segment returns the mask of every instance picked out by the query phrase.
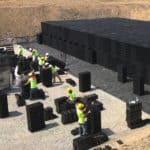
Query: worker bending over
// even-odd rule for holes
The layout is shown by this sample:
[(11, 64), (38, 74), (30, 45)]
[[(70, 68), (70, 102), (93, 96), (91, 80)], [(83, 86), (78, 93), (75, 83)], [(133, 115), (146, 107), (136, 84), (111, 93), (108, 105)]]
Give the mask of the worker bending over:
[(56, 69), (56, 66), (52, 65), (50, 65), (51, 71), (52, 71), (52, 75), (53, 83), (57, 82), (56, 81), (56, 76), (58, 78), (61, 83), (62, 83), (62, 80), (59, 75)]

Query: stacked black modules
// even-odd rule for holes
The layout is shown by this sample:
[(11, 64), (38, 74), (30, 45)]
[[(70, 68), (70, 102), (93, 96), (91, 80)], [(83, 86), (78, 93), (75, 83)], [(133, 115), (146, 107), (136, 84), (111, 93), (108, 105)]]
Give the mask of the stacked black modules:
[(44, 120), (47, 121), (51, 119), (53, 114), (53, 108), (51, 107), (46, 107), (44, 110)]
[(90, 106), (91, 113), (89, 115), (88, 113), (87, 120), (88, 133), (90, 134), (94, 134), (100, 132), (101, 132), (101, 112), (98, 108), (94, 106)]
[(18, 74), (21, 74), (26, 72), (30, 72), (31, 70), (31, 61), (33, 60), (29, 59), (26, 59), (25, 57), (21, 57), (19, 58), (17, 64), (18, 62)]
[(8, 94), (0, 94), (0, 118), (4, 118), (9, 116), (8, 108), (7, 95)]
[(102, 19), (84, 20), (79, 20), (57, 21), (49, 21), (41, 23), (42, 27), (42, 31), (43, 43), (50, 46), (55, 48), (65, 53), (69, 54), (86, 61), (92, 63), (96, 63), (104, 66), (115, 71), (117, 70), (117, 64), (125, 64), (127, 67), (127, 76), (132, 77), (139, 72), (143, 75), (146, 83), (150, 84), (150, 58), (149, 60), (150, 52), (149, 50), (150, 46), (149, 42), (150, 36), (149, 27), (148, 22), (134, 20), (130, 20), (121, 18), (100, 18)]
[(33, 132), (36, 131), (43, 129), (45, 126), (44, 117), (44, 113), (43, 104), (39, 102), (37, 103), (36, 103), (29, 105), (26, 106), (27, 118), (27, 122), (29, 131)]
[(141, 96), (142, 95), (144, 95), (144, 77), (140, 76), (135, 76), (133, 80), (133, 93), (134, 93)]
[(88, 95), (83, 98), (80, 99), (81, 102), (84, 103), (88, 111), (92, 112), (87, 115), (87, 127), (88, 135), (86, 136), (75, 138), (73, 141), (73, 146), (75, 150), (80, 150), (85, 149), (85, 150), (97, 145), (101, 144), (107, 141), (108, 139), (107, 135), (101, 131), (101, 112), (103, 109), (103, 104), (101, 102), (97, 101), (98, 97), (98, 95), (94, 94), (90, 94), (92, 95)]
[(71, 109), (67, 110), (66, 110), (61, 113), (61, 121), (63, 124), (67, 124), (75, 122), (79, 119), (77, 117), (76, 110), (74, 109), (69, 108)]
[[(66, 110), (70, 109), (70, 108), (67, 103), (67, 97), (65, 96), (57, 98), (53, 101), (55, 101), (56, 108), (56, 112), (59, 113), (60, 113)], [(69, 107), (69, 108), (68, 109), (68, 107)]]
[(60, 69), (64, 69), (66, 65), (65, 62), (62, 61), (52, 56), (49, 56), (47, 61), (48, 63), (54, 65), (52, 66), (56, 66), (60, 68)]
[(79, 91), (84, 92), (91, 90), (91, 73), (88, 71), (84, 72), (79, 73)]
[(48, 87), (52, 86), (52, 72), (50, 68), (46, 69), (40, 69), (40, 75), (42, 83), (44, 86)]
[(118, 77), (118, 81), (123, 82), (123, 83), (127, 81), (127, 67), (125, 65), (121, 64), (120, 63), (117, 67)]
[(10, 68), (10, 64), (8, 55), (6, 51), (4, 53), (0, 53), (0, 118), (4, 118), (9, 116), (8, 105), (7, 97), (7, 93), (10, 89), (10, 75), (11, 73)]
[(68, 98), (64, 96), (56, 99), (55, 98), (56, 111), (57, 113), (61, 113), (61, 121), (63, 124), (67, 124), (72, 123), (76, 121), (77, 121), (77, 116), (74, 104), (67, 102), (67, 100)]
[(131, 101), (133, 102), (128, 102), (126, 108), (126, 119), (128, 127), (132, 129), (139, 127), (142, 125), (142, 102), (138, 101)]

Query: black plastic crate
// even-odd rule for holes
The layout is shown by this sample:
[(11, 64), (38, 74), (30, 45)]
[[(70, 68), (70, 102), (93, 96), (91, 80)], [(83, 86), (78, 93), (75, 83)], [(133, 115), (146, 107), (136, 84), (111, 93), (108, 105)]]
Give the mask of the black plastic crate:
[(8, 94), (0, 94), (0, 118), (4, 118), (9, 116), (8, 104), (7, 95)]
[(27, 118), (27, 123), (29, 131), (33, 132), (36, 131), (43, 129), (45, 126), (44, 117), (44, 113), (43, 104), (39, 102), (37, 103), (36, 103), (29, 105), (26, 106)]
[(135, 76), (133, 80), (133, 93), (141, 96), (142, 95), (144, 95), (144, 77), (139, 76)]
[(122, 64), (118, 64), (120, 65), (117, 65), (117, 67), (118, 77), (117, 75), (118, 81), (119, 81), (123, 83), (127, 82), (127, 66)]
[(84, 92), (91, 90), (91, 73), (87, 71), (85, 72), (83, 72), (79, 73), (79, 91)]

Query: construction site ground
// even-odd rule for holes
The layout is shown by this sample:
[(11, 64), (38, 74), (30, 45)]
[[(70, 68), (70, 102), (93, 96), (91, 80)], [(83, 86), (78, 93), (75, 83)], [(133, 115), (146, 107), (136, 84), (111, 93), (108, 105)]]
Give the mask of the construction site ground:
[[(72, 144), (73, 137), (70, 132), (72, 128), (78, 127), (78, 122), (67, 125), (63, 125), (61, 122), (61, 116), (57, 114), (55, 110), (54, 99), (66, 95), (66, 89), (69, 85), (65, 81), (66, 78), (71, 78), (77, 82), (77, 86), (73, 88), (79, 97), (82, 93), (78, 89), (78, 73), (86, 70), (91, 71), (92, 75), (92, 90), (83, 94), (95, 93), (98, 94), (99, 98), (98, 100), (103, 103), (105, 109), (102, 112), (102, 130), (109, 136), (110, 140), (108, 143), (114, 147), (119, 149), (138, 150), (149, 150), (150, 142), (150, 128), (149, 124), (141, 128), (133, 130), (130, 130), (127, 126), (125, 119), (126, 103), (124, 102), (129, 99), (133, 99), (136, 97), (132, 93), (132, 81), (125, 84), (119, 83), (117, 80), (117, 74), (114, 72), (103, 67), (98, 65), (94, 65), (90, 64), (71, 56), (62, 53), (52, 48), (48, 47), (44, 45), (40, 45), (36, 43), (31, 43), (22, 45), (27, 48), (32, 47), (37, 48), (40, 52), (41, 55), (47, 52), (56, 57), (63, 60), (67, 62), (67, 67), (70, 71), (64, 75), (61, 76), (64, 82), (63, 84), (56, 83), (53, 87), (47, 88), (41, 84), (37, 85), (44, 90), (47, 96), (46, 100), (37, 100), (33, 101), (27, 100), (27, 104), (35, 103), (35, 102), (39, 101), (43, 103), (44, 107), (49, 106), (53, 107), (54, 113), (58, 116), (56, 119), (52, 120), (46, 122), (46, 128), (38, 132), (32, 133), (28, 131), (27, 126), (26, 112), (25, 107), (19, 107), (16, 105), (16, 101), (13, 90), (9, 93), (8, 98), (10, 117), (4, 119), (0, 119), (0, 138), (1, 150), (10, 150), (14, 149), (23, 150), (33, 150), (31, 149), (42, 150), (40, 149), (46, 150), (50, 149), (55, 150), (69, 150), (73, 149)], [(149, 96), (147, 95), (143, 97), (138, 97), (141, 99), (145, 99), (147, 106), (143, 105), (143, 109), (145, 112), (142, 113), (142, 119), (150, 119), (149, 110), (150, 109)], [(124, 144), (120, 145), (115, 142), (120, 138)], [(149, 90), (149, 85), (145, 87)], [(17, 50), (17, 46), (15, 45), (15, 50)], [(28, 55), (27, 53), (24, 55)]]

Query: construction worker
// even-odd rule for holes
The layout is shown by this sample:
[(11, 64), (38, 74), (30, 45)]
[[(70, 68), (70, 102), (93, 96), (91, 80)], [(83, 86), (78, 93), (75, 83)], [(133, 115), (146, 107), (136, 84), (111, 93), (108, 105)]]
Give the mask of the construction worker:
[(45, 63), (45, 57), (40, 57), (38, 62), (39, 70), (40, 72), (40, 70), (43, 66)]
[(62, 80), (59, 75), (57, 71), (55, 66), (54, 65), (50, 65), (50, 66), (52, 73), (53, 82), (55, 83), (56, 81), (56, 76), (58, 78), (61, 83), (62, 81)]
[(48, 61), (49, 55), (49, 53), (45, 53), (45, 61)]
[(43, 69), (51, 69), (50, 66), (51, 65), (47, 62), (46, 62), (43, 67)]
[(16, 86), (20, 86), (21, 82), (21, 75), (18, 73), (19, 69), (19, 64), (17, 62), (17, 64), (14, 71), (15, 79), (15, 84)]
[[(82, 103), (77, 103), (76, 106), (76, 111), (78, 119), (79, 127), (79, 132), (80, 136), (88, 135), (87, 134), (87, 130), (86, 117), (87, 115), (85, 105)], [(89, 111), (88, 113), (90, 113)]]
[(29, 51), (32, 52), (32, 60), (34, 61), (38, 61), (39, 52), (35, 49), (33, 48), (29, 48)]
[[(46, 75), (46, 80), (44, 81), (43, 79), (43, 82), (45, 82), (46, 81), (46, 84), (43, 85), (47, 85), (47, 87), (52, 86), (52, 71), (51, 70), (50, 64), (48, 62), (45, 63), (43, 67), (43, 73), (44, 71), (47, 71), (43, 74)], [(43, 78), (45, 78), (45, 76), (42, 76)], [(46, 72), (48, 72), (46, 73)], [(47, 81), (46, 81), (47, 80)], [(50, 81), (50, 82), (49, 82)]]
[(29, 78), (27, 82), (24, 84), (25, 86), (29, 84), (30, 84), (30, 95), (29, 99), (32, 100), (33, 98), (33, 96), (37, 90), (37, 82), (36, 77), (33, 72), (32, 72), (28, 74)]
[(73, 93), (73, 91), (69, 86), (66, 90), (68, 95), (68, 97), (67, 101), (70, 103), (76, 104), (75, 103), (76, 99), (76, 95), (74, 91)]
[(19, 54), (18, 55), (22, 57), (23, 55), (23, 47), (19, 45), (18, 47), (19, 51)]

